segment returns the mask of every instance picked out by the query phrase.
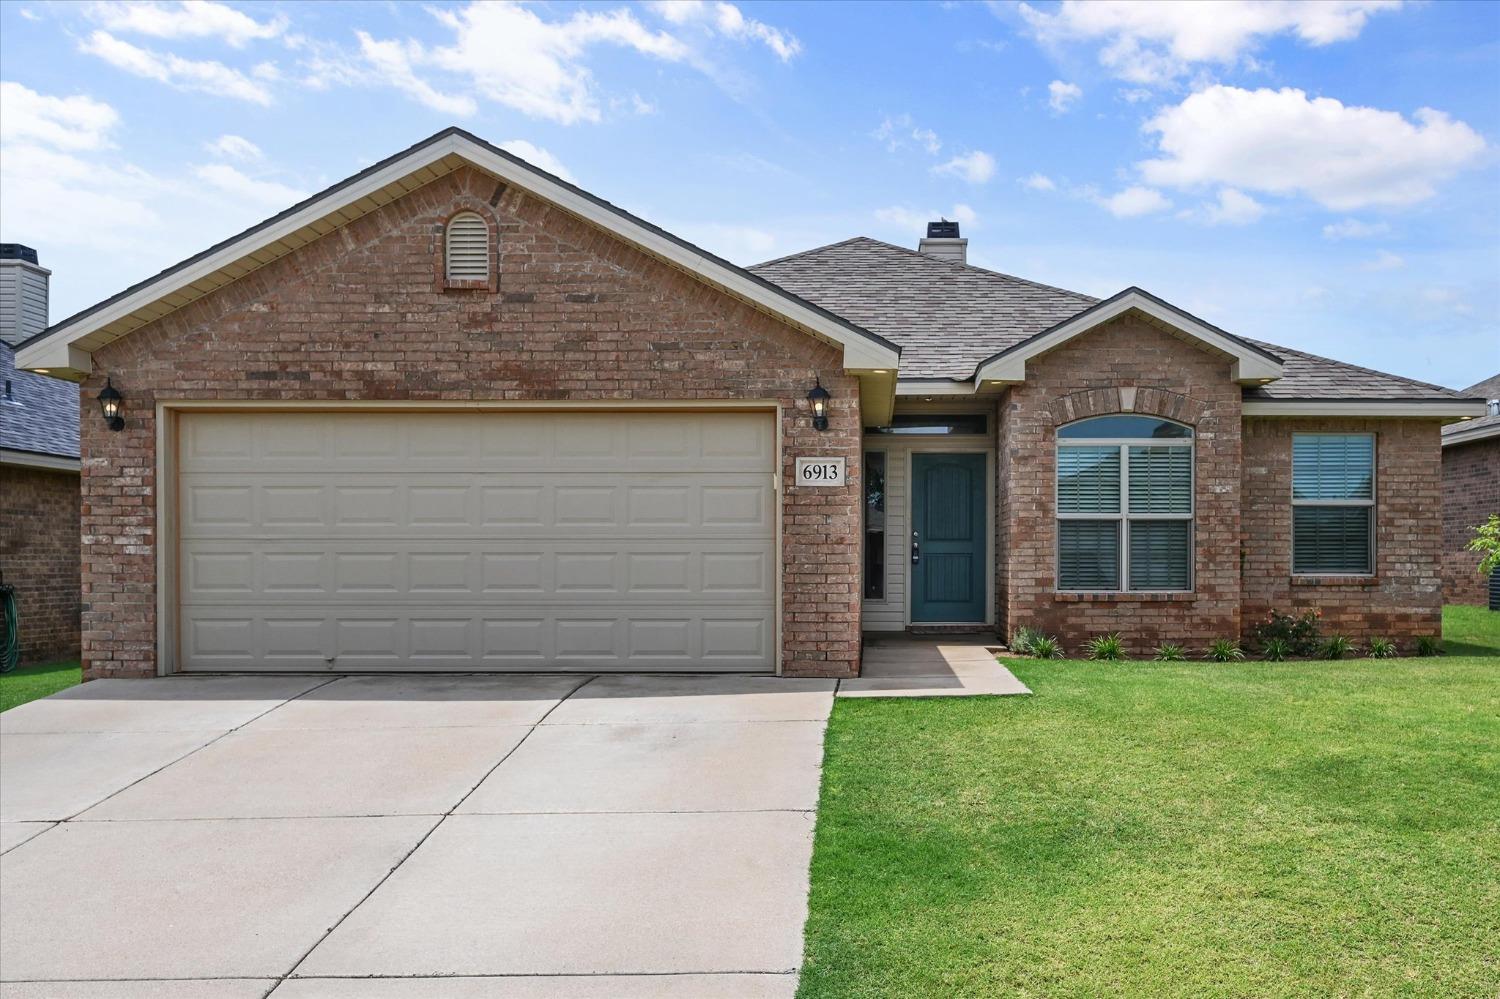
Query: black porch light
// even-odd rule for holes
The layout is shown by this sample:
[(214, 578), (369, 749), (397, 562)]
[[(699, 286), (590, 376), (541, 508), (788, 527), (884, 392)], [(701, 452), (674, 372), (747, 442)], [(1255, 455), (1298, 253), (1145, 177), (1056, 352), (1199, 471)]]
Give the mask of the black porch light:
[(812, 424), (815, 429), (821, 431), (827, 430), (828, 426), (827, 410), (831, 394), (821, 386), (820, 379), (816, 379), (815, 386), (807, 395), (812, 413)]
[(123, 401), (122, 395), (113, 388), (111, 380), (107, 379), (106, 385), (97, 397), (102, 413), (109, 428), (113, 431), (121, 431), (126, 424), (121, 414)]

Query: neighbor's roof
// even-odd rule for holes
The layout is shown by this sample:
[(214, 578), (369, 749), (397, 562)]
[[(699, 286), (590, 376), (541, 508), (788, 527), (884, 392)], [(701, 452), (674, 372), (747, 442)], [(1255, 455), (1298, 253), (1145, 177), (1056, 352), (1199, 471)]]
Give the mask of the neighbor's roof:
[[(79, 391), (76, 385), (14, 368), (14, 348), (0, 341), (0, 450), (75, 459), (79, 457)], [(10, 383), (11, 399), (4, 398), (5, 382)]]
[[(901, 378), (971, 380), (979, 362), (1031, 339), (1101, 303), (1094, 297), (909, 250), (866, 237), (857, 237), (752, 266), (750, 270), (902, 346)], [(1245, 389), (1245, 399), (1265, 400), (1392, 401), (1454, 401), (1473, 395), (1242, 337), (1233, 338), (1283, 361), (1283, 375), (1268, 385)]]
[[(1443, 428), (1443, 446), (1469, 443), (1473, 441), (1500, 436), (1500, 415), (1487, 415), (1480, 418), (1448, 425)], [(1500, 373), (1462, 390), (1464, 395), (1482, 398), (1488, 400), (1500, 399)]]

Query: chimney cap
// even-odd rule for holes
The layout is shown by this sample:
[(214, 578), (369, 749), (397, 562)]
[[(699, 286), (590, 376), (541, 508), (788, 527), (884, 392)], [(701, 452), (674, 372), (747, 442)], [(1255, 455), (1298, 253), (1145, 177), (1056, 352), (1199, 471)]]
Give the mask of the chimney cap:
[(0, 243), (0, 259), (18, 259), (31, 264), (39, 266), (37, 251), (33, 248), (17, 243)]
[(959, 222), (955, 221), (950, 221), (945, 219), (929, 222), (927, 226), (927, 238), (960, 238)]

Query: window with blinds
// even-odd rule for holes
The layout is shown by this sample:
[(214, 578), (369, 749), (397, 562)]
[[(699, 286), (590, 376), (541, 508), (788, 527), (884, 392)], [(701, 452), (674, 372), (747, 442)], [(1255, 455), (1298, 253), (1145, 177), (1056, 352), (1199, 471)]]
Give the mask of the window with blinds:
[(1059, 429), (1057, 456), (1058, 584), (1060, 590), (1103, 591), (1181, 591), (1191, 589), (1193, 495), (1193, 428), (1152, 417), (1130, 415), (1102, 417), (1079, 421)]
[(1294, 434), (1292, 446), (1293, 574), (1367, 575), (1373, 572), (1373, 528), (1375, 460), (1375, 440), (1372, 434)]
[(489, 232), (485, 221), (477, 213), (465, 212), (454, 216), (447, 225), (445, 251), (447, 281), (488, 281), (490, 273)]

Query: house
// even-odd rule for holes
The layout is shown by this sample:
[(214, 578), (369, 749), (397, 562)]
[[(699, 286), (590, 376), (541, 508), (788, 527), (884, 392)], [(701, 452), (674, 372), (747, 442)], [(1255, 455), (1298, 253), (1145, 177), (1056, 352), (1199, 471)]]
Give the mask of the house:
[(1489, 589), (1500, 583), (1488, 581), (1477, 572), (1479, 554), (1467, 550), (1473, 527), (1500, 513), (1500, 373), (1464, 390), (1463, 394), (1487, 400), (1487, 413), (1484, 417), (1445, 426), (1442, 433), (1443, 507), (1443, 574), (1445, 598), (1449, 603), (1486, 604), (1489, 600)]
[(1440, 426), (1485, 412), (1460, 393), (1237, 337), (1135, 287), (1101, 301), (966, 265), (967, 243), (951, 223), (938, 223), (915, 252), (858, 238), (743, 270), (459, 129), (448, 129), (30, 339), (17, 354), (21, 367), (76, 381), (111, 407), (83, 421), (85, 660), (89, 677), (218, 670), (725, 670), (842, 677), (859, 672), (862, 630), (1046, 628), (1072, 647), (1094, 632), (1121, 630), (1132, 648), (1241, 636), (1271, 609), (1322, 608), (1328, 629), (1407, 640), (1439, 631), (1441, 598)]
[(0, 583), (13, 587), (18, 616), (19, 661), (23, 664), (78, 658), (80, 647), (80, 526), (79, 393), (76, 386), (14, 367), (14, 345), (42, 331), (47, 325), (50, 271), (40, 266), (35, 249), (15, 243), (0, 244)]

